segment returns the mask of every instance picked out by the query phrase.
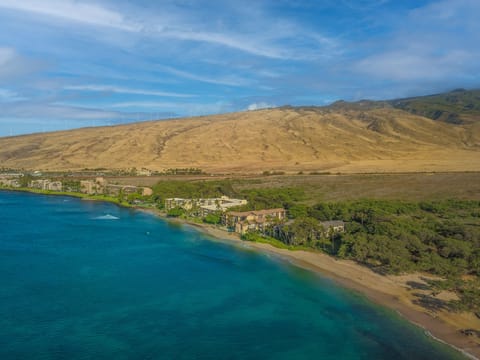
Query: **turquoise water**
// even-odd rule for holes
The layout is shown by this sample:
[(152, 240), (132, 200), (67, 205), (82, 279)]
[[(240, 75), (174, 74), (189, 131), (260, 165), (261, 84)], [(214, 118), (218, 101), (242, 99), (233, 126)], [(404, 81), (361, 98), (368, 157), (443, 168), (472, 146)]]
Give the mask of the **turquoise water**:
[(215, 241), (188, 227), (170, 224), (151, 215), (105, 203), (82, 201), (77, 199), (0, 191), (0, 359), (355, 359), (448, 359), (461, 358), (458, 353), (424, 335), (423, 331), (411, 325), (392, 312), (372, 304), (354, 293), (337, 286), (331, 281), (290, 265), (279, 259), (226, 243)]

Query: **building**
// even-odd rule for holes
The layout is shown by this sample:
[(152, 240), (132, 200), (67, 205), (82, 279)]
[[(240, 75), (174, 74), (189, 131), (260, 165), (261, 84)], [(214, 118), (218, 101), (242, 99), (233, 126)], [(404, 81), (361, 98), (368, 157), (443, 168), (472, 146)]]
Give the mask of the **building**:
[(81, 180), (80, 183), (80, 192), (83, 193), (91, 195), (96, 194), (104, 194), (108, 185), (108, 184), (107, 180), (103, 177), (96, 177), (95, 180)]
[(324, 231), (324, 235), (328, 236), (334, 233), (346, 232), (345, 231), (345, 225), (344, 221), (339, 220), (336, 220), (332, 221), (328, 221), (320, 222), (320, 225), (323, 227)]
[(35, 189), (44, 190), (48, 190), (48, 186), (49, 180), (43, 179), (41, 180), (34, 180), (29, 183), (29, 187)]
[(146, 168), (141, 168), (143, 169), (137, 170), (136, 175), (139, 176), (150, 176), (152, 175), (152, 171)]
[(199, 199), (204, 200), (200, 207), (201, 216), (205, 217), (209, 214), (217, 212), (225, 212), (229, 209), (233, 207), (237, 207), (245, 205), (248, 203), (246, 199), (238, 199), (230, 198), (226, 196), (221, 196), (220, 198), (206, 199)]
[(48, 186), (48, 190), (53, 191), (62, 191), (63, 188), (62, 183), (61, 181), (53, 181), (48, 183), (50, 184), (46, 185)]
[(80, 192), (83, 193), (91, 195), (95, 194), (99, 194), (103, 193), (104, 189), (103, 186), (99, 185), (97, 182), (90, 180), (81, 180), (80, 183)]
[(205, 216), (211, 213), (218, 212), (225, 212), (230, 208), (245, 205), (247, 204), (247, 200), (241, 199), (234, 199), (227, 196), (222, 196), (219, 198), (202, 198), (196, 199), (174, 198), (169, 198), (165, 200), (165, 208), (167, 211), (176, 208), (181, 208), (187, 211), (197, 211), (199, 216)]
[(43, 179), (39, 180), (34, 180), (29, 183), (29, 187), (32, 188), (41, 190), (58, 191), (62, 191), (62, 182), (58, 181), (51, 181), (47, 179)]
[(125, 194), (130, 194), (137, 193), (139, 192), (139, 188), (135, 186), (127, 185), (123, 186), (122, 187), (122, 192)]
[(0, 178), (0, 186), (10, 187), (14, 188), (18, 188), (22, 186), (21, 185), (18, 179), (14, 179)]
[(190, 211), (193, 207), (194, 201), (193, 199), (175, 198), (167, 198), (165, 201), (165, 208), (167, 211), (172, 209), (175, 208), (181, 208), (185, 210)]
[(225, 214), (224, 221), (226, 226), (237, 233), (244, 234), (250, 231), (265, 231), (270, 226), (286, 220), (286, 210), (282, 208), (278, 208), (276, 209), (271, 209), (254, 211), (240, 212), (234, 212), (232, 211)]
[(153, 194), (153, 190), (147, 187), (140, 187), (129, 185), (123, 185), (107, 184), (104, 189), (105, 193), (109, 195), (116, 196), (120, 195), (120, 193), (122, 193), (126, 195), (131, 194), (136, 194), (134, 193), (140, 194), (144, 196), (149, 196)]

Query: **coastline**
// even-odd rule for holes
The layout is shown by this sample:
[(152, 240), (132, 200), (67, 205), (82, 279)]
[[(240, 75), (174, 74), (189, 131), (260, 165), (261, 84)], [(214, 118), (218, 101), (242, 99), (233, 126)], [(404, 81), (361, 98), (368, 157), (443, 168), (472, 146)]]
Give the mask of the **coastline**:
[(399, 276), (383, 275), (374, 272), (367, 267), (350, 260), (340, 260), (319, 252), (281, 249), (268, 244), (241, 240), (239, 235), (235, 233), (230, 233), (213, 225), (191, 222), (185, 219), (169, 218), (156, 209), (136, 208), (140, 210), (155, 215), (166, 221), (191, 227), (217, 240), (274, 255), (294, 265), (332, 279), (341, 286), (355, 291), (363, 295), (372, 302), (395, 311), (405, 319), (424, 330), (426, 334), (438, 341), (445, 343), (461, 352), (467, 357), (474, 359), (480, 359), (480, 339), (462, 334), (459, 330), (474, 328), (480, 329), (480, 319), (469, 313), (454, 313), (443, 310), (435, 311), (414, 303), (420, 291), (409, 284), (413, 283), (422, 284), (424, 278), (433, 278), (427, 274), (412, 274)]
[[(480, 329), (480, 319), (469, 313), (454, 313), (443, 310), (435, 311), (415, 303), (416, 297), (420, 291), (409, 283), (424, 284), (423, 278), (433, 277), (427, 274), (413, 274), (400, 276), (382, 275), (374, 272), (367, 267), (350, 260), (340, 260), (319, 252), (300, 250), (290, 250), (278, 248), (268, 244), (241, 240), (238, 234), (228, 232), (213, 225), (199, 223), (177, 218), (169, 218), (156, 208), (149, 208), (138, 206), (128, 206), (106, 198), (96, 198), (68, 193), (49, 193), (25, 190), (19, 191), (47, 195), (53, 195), (70, 196), (89, 201), (103, 201), (151, 214), (169, 222), (191, 227), (217, 240), (274, 255), (294, 265), (308, 270), (329, 278), (344, 287), (355, 291), (363, 295), (372, 302), (395, 311), (411, 323), (424, 329), (425, 333), (436, 340), (449, 345), (461, 352), (469, 358), (480, 359), (480, 338), (465, 335), (460, 332), (461, 329)], [(10, 189), (0, 188), (6, 191), (18, 191), (18, 189)]]

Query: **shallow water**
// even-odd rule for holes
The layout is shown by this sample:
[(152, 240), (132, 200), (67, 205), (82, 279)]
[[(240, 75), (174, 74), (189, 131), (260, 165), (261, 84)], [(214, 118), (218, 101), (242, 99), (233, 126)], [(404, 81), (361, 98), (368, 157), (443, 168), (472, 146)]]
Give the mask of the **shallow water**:
[(358, 359), (447, 359), (463, 358), (460, 354), (426, 336), (422, 330), (408, 323), (393, 312), (368, 302), (364, 297), (338, 286), (332, 281), (296, 267), (278, 258), (211, 239), (189, 227), (170, 224), (151, 215), (105, 203), (84, 201), (69, 198), (0, 191), (0, 359), (32, 358), (37, 359)]

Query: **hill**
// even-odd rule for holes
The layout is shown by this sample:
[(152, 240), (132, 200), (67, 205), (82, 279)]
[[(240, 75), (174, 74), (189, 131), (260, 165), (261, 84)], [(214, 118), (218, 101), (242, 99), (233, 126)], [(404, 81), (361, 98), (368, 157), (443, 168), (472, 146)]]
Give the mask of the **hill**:
[(337, 101), (326, 108), (337, 110), (369, 110), (381, 108), (394, 108), (404, 110), (412, 114), (423, 116), (431, 119), (454, 124), (464, 124), (480, 122), (480, 90), (473, 90), (457, 89), (450, 92), (439, 94), (382, 101), (361, 100), (355, 102)]
[(392, 106), (399, 109), (405, 110), (411, 113), (427, 117), (433, 119), (455, 124), (462, 124), (475, 122), (479, 122), (480, 118), (480, 90), (472, 90), (468, 91), (463, 89), (457, 89), (447, 93), (420, 97), (392, 100), (388, 102)]
[[(458, 113), (460, 121), (438, 121), (443, 115), (436, 120), (413, 114), (425, 108), (424, 104), (434, 104), (435, 96), (384, 102), (367, 102), (363, 105), (346, 106), (347, 102), (326, 107), (293, 108), (288, 107), (182, 119), (155, 121), (108, 127), (89, 128), (40, 134), (0, 138), (0, 167), (51, 170), (76, 170), (86, 168), (124, 169), (133, 167), (157, 170), (172, 168), (196, 167), (212, 173), (251, 173), (278, 170), (295, 173), (302, 171), (356, 172), (447, 171), (480, 171), (480, 123), (476, 114), (477, 104), (466, 111), (462, 100), (449, 107), (450, 111)], [(464, 110), (457, 111), (462, 105)], [(405, 109), (396, 109), (394, 105)]]

